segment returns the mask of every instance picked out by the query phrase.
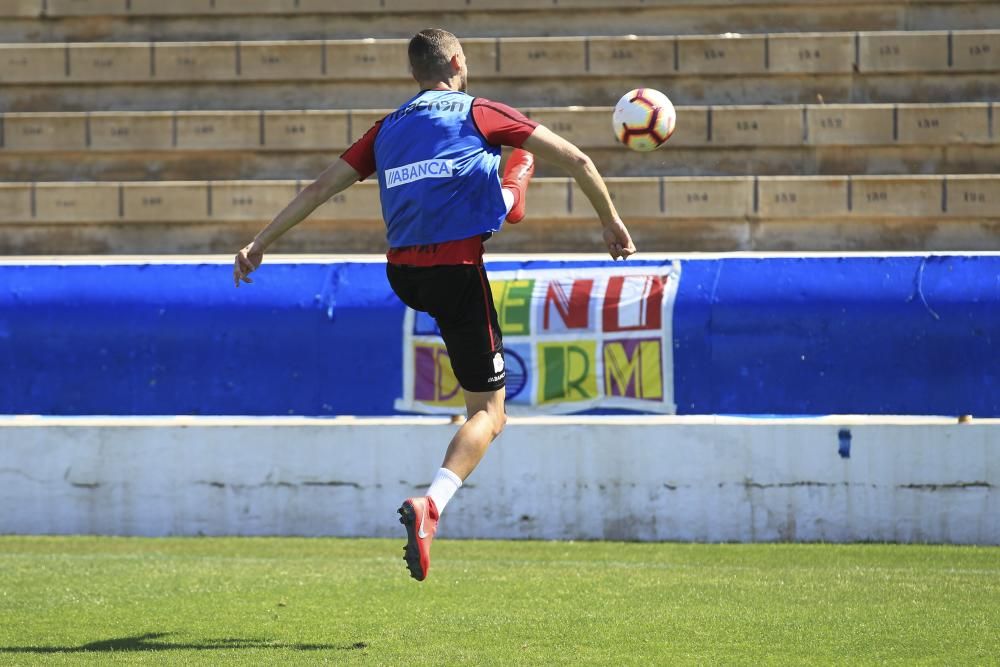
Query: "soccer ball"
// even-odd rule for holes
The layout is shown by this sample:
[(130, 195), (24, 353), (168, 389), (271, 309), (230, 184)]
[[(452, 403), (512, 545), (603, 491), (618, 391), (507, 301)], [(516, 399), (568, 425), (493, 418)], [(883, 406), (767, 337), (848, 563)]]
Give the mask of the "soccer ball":
[(620, 99), (615, 107), (612, 119), (615, 135), (620, 142), (630, 149), (642, 152), (652, 151), (667, 141), (674, 131), (676, 122), (676, 113), (673, 105), (667, 96), (656, 90), (649, 88), (640, 88), (628, 92)]

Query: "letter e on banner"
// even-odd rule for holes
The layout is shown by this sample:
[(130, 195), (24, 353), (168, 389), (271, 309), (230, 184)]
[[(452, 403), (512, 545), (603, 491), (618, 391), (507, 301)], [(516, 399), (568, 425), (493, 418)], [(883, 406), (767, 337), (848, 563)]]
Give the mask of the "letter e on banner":
[(524, 335), (530, 334), (530, 322), (532, 294), (535, 284), (535, 280), (507, 280), (505, 281), (492, 281), (491, 286), (500, 327), (505, 336)]

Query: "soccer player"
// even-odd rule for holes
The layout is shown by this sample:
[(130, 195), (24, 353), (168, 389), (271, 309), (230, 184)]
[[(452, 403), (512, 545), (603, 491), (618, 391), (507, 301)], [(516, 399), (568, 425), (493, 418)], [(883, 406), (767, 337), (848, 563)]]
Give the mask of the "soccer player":
[[(393, 290), (408, 307), (431, 314), (437, 322), (455, 375), (464, 392), (468, 418), (451, 440), (443, 462), (425, 496), (406, 499), (398, 511), (408, 534), (403, 556), (412, 577), (422, 582), (430, 567), (430, 547), (442, 511), (505, 426), (505, 377), (502, 338), (487, 276), (483, 266), (484, 242), (506, 222), (519, 223), (525, 215), (526, 189), (534, 171), (534, 155), (561, 167), (575, 179), (593, 205), (602, 224), (604, 241), (612, 259), (625, 258), (637, 251), (592, 160), (571, 143), (504, 104), (467, 95), (467, 60), (457, 37), (441, 29), (425, 29), (416, 34), (409, 43), (408, 53), (412, 74), (421, 89), (417, 95), (380, 120), (288, 204), (235, 258), (234, 284), (253, 281), (247, 276), (261, 265), (266, 248), (331, 197), (360, 180), (377, 173), (388, 242), (387, 278)], [(502, 145), (514, 147), (501, 180), (499, 168)]]

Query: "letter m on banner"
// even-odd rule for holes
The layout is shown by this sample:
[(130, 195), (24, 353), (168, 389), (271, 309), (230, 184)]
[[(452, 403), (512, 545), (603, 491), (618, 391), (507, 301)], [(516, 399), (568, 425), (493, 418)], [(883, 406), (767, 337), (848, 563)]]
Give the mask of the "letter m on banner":
[(605, 392), (607, 396), (614, 396), (645, 400), (661, 401), (664, 395), (664, 383), (662, 371), (662, 339), (625, 339), (605, 342), (604, 357)]
[(660, 329), (662, 324), (662, 303), (667, 276), (651, 275), (637, 275), (633, 276), (613, 276), (608, 280), (603, 309), (603, 328), (605, 332), (622, 332)]

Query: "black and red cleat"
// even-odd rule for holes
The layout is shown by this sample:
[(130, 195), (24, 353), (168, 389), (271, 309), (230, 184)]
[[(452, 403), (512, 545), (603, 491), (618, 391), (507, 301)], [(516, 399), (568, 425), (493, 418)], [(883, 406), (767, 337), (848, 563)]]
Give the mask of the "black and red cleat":
[(533, 154), (522, 149), (515, 149), (508, 159), (501, 184), (502, 188), (512, 190), (515, 194), (515, 200), (506, 217), (506, 221), (515, 224), (523, 220), (525, 216), (526, 190), (535, 170), (535, 160)]
[(404, 550), (404, 559), (412, 577), (418, 581), (423, 581), (428, 575), (430, 564), (430, 546), (437, 529), (439, 518), (439, 513), (433, 500), (429, 497), (416, 497), (405, 500), (399, 509), (400, 523), (406, 527), (408, 540)]

